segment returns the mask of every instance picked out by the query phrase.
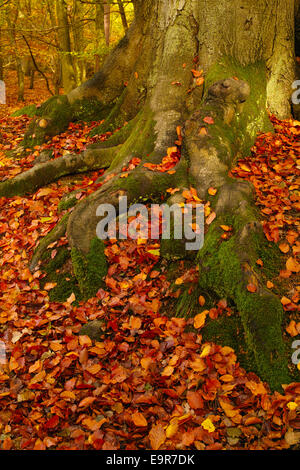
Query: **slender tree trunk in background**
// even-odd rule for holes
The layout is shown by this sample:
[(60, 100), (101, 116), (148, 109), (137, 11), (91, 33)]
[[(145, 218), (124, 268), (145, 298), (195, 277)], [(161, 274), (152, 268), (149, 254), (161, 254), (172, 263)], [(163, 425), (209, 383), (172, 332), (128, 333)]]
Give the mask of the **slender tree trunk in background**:
[(98, 52), (101, 39), (104, 35), (104, 11), (103, 0), (98, 0), (96, 1), (95, 10), (95, 22), (96, 44), (96, 51), (97, 51), (95, 55), (95, 73), (99, 72), (100, 66), (100, 56)]
[(85, 59), (81, 56), (84, 52), (85, 48), (83, 30), (84, 32), (84, 27), (83, 18), (80, 0), (74, 0), (74, 9), (72, 29), (74, 42), (74, 48), (75, 56), (73, 61), (74, 65), (74, 69), (76, 74), (76, 81), (77, 85), (85, 81), (86, 77), (86, 64)]
[(25, 75), (22, 67), (22, 63), (21, 60), (17, 55), (16, 60), (17, 75), (18, 83), (18, 101), (24, 101), (24, 97), (25, 79)]
[(65, 0), (56, 0), (56, 10), (58, 26), (58, 41), (60, 49), (61, 54), (62, 74), (62, 79), (63, 87), (66, 93), (70, 93), (69, 92), (76, 87), (76, 82), (71, 53), (72, 51), (71, 46), (69, 25), (67, 13), (67, 8)]
[[(56, 31), (54, 38), (55, 47), (57, 52), (53, 58), (52, 74), (53, 76), (52, 80), (54, 88), (55, 95), (59, 94), (60, 87), (62, 86), (62, 73), (61, 56), (59, 53), (58, 35)], [(53, 4), (51, 0), (47, 0), (47, 9), (50, 19), (52, 29), (54, 30), (57, 28), (57, 24), (55, 12), (55, 8), (53, 8)]]
[(110, 12), (111, 8), (110, 7), (110, 2), (109, 4), (108, 0), (103, 0), (104, 8), (104, 29), (106, 45), (109, 46), (110, 44)]
[[(207, 201), (209, 187), (217, 188), (217, 194), (210, 203), (217, 216), (208, 228), (203, 248), (193, 256), (199, 267), (199, 285), (201, 292), (214, 293), (216, 297), (229, 299), (239, 312), (242, 328), (242, 349), (249, 351), (250, 367), (275, 388), (290, 381), (282, 333), (283, 310), (279, 298), (266, 288), (256, 265), (260, 247), (265, 247), (266, 242), (253, 198), (253, 188), (250, 183), (229, 177), (229, 172), (238, 157), (249, 154), (258, 132), (272, 131), (266, 108), (281, 118), (291, 117), (292, 84), (295, 78), (295, 0), (160, 0), (133, 0), (135, 19), (124, 38), (107, 58), (99, 72), (91, 79), (58, 100), (43, 105), (27, 132), (24, 145), (34, 145), (57, 132), (57, 117), (61, 118), (59, 130), (63, 130), (76, 115), (73, 106), (79, 100), (99, 105), (99, 118), (106, 117), (104, 124), (94, 132), (99, 134), (128, 124), (98, 148), (92, 147), (79, 156), (70, 156), (47, 163), (47, 167), (34, 168), (0, 185), (0, 195), (9, 196), (33, 190), (68, 172), (107, 167), (106, 181), (100, 188), (77, 204), (68, 219), (66, 233), (70, 246), (82, 257), (87, 257), (100, 219), (96, 215), (99, 204), (109, 203), (118, 208), (119, 195), (127, 196), (129, 205), (137, 199), (159, 197), (171, 187), (182, 190), (168, 200), (168, 204), (184, 202), (182, 191), (193, 186), (201, 200)], [(179, 125), (182, 129), (183, 148), (180, 161), (171, 174), (152, 171), (144, 164), (158, 164), (177, 139)], [(187, 255), (176, 240), (161, 240), (161, 256), (173, 262)], [(142, 161), (125, 179), (120, 176), (133, 157), (139, 157)], [(232, 237), (224, 243), (220, 240), (220, 224), (233, 226)], [(182, 298), (178, 308), (181, 315), (191, 312), (187, 297)], [(253, 294), (246, 289), (255, 282), (256, 290)], [(205, 81), (198, 80), (202, 73)], [(212, 124), (206, 125), (207, 117)]]
[(118, 0), (119, 13), (120, 13), (121, 18), (125, 33), (128, 29), (128, 23), (127, 21), (126, 14), (122, 0)]
[(18, 18), (18, 14), (19, 2), (17, 2), (14, 16), (9, 3), (6, 7), (5, 11), (8, 30), (8, 34), (15, 59), (17, 75), (18, 87), (18, 101), (24, 101), (24, 72), (22, 67), (21, 58), (19, 53), (19, 49), (18, 45), (16, 41), (15, 28), (15, 24)]

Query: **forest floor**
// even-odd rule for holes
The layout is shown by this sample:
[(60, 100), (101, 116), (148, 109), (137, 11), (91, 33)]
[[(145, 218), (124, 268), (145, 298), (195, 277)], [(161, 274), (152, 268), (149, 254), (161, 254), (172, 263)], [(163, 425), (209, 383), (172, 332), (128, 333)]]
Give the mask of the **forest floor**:
[[(201, 331), (207, 319), (233, 315), (228, 299), (222, 299), (207, 310), (205, 294), (199, 296), (199, 314), (193, 319), (178, 318), (166, 310), (167, 301), (178, 296), (185, 283), (197, 285), (197, 269), (184, 270), (176, 282), (178, 289), (173, 291), (167, 277), (167, 264), (159, 263), (159, 243), (148, 240), (109, 241), (105, 246), (109, 267), (104, 289), (100, 289), (96, 297), (86, 302), (76, 303), (74, 293), (64, 304), (49, 302), (49, 292), (54, 286), (50, 283), (41, 288), (42, 271), (30, 274), (28, 266), (35, 244), (52, 229), (65, 212), (58, 214), (58, 204), (62, 195), (75, 189), (80, 189), (79, 198), (93, 191), (100, 171), (51, 184), (28, 197), (0, 198), (0, 247), (2, 252), (0, 263), (0, 338), (6, 349), (0, 357), (0, 449), (129, 449), (252, 449), (277, 449), (300, 448), (300, 383), (285, 384), (283, 393), (273, 392), (253, 373), (248, 373), (239, 365), (234, 349), (203, 341)], [(251, 157), (239, 161), (231, 175), (252, 181), (256, 190), (256, 200), (264, 220), (264, 230), (267, 238), (278, 245), (282, 253), (282, 268), (275, 278), (266, 280), (267, 287), (280, 296), (285, 312), (283, 330), (287, 343), (299, 338), (300, 328), (298, 304), (299, 290), (297, 283), (299, 244), (298, 238), (299, 182), (295, 179), (300, 156), (300, 123), (295, 121), (279, 121), (272, 117), (276, 133), (259, 135)], [(30, 119), (25, 116), (13, 118), (9, 114), (22, 105), (16, 104), (16, 87), (9, 87), (7, 106), (0, 105), (1, 132), (0, 139), (0, 179), (11, 177), (30, 167), (42, 148), (55, 147), (55, 158), (67, 152), (79, 152), (96, 139), (106, 139), (106, 135), (90, 138), (88, 134), (97, 123), (76, 123), (46, 146), (27, 152), (27, 157), (13, 160), (5, 155), (5, 151), (14, 149), (21, 140)], [(103, 321), (103, 338), (99, 342), (78, 334), (85, 322), (98, 319)], [(35, 91), (26, 90), (26, 104), (42, 102), (49, 96), (43, 80), (38, 79)], [(62, 239), (52, 245), (53, 257), (58, 247), (67, 243)], [(230, 235), (230, 227), (224, 227), (224, 243)]]

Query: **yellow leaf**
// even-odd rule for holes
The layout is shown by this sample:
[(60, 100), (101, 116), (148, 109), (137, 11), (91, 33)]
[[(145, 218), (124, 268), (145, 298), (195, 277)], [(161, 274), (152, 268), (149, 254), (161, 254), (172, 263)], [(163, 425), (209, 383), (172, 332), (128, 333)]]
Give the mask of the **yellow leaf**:
[(286, 406), (290, 409), (289, 410), (293, 411), (297, 409), (298, 405), (296, 402), (290, 402), (286, 404), (288, 405)]
[(211, 348), (211, 346), (210, 345), (206, 345), (200, 355), (200, 358), (206, 357), (210, 354)]
[(159, 258), (160, 254), (160, 250), (158, 249), (154, 250), (147, 250), (147, 252), (155, 256), (158, 256)]
[(201, 425), (203, 428), (204, 429), (211, 433), (215, 431), (215, 427), (211, 420), (208, 417), (206, 420), (201, 423)]
[(179, 421), (178, 418), (173, 418), (175, 419), (172, 419), (169, 425), (166, 430), (166, 437), (169, 438), (173, 437), (177, 432), (178, 430), (179, 425)]
[(70, 391), (63, 391), (60, 395), (60, 397), (66, 399), (70, 399), (75, 400), (76, 396), (74, 392)]
[(166, 366), (162, 373), (162, 376), (166, 376), (168, 377), (172, 375), (174, 371), (174, 367), (171, 366), (167, 366), (167, 368)]

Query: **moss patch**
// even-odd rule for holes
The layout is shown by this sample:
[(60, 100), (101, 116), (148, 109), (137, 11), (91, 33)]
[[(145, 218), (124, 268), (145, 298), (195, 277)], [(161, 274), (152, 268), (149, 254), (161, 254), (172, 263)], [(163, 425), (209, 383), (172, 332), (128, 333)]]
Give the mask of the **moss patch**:
[(217, 81), (226, 79), (232, 77), (236, 77), (247, 82), (250, 87), (250, 96), (243, 106), (242, 112), (237, 114), (232, 125), (235, 131), (233, 135), (234, 140), (238, 142), (241, 153), (247, 156), (256, 138), (257, 132), (273, 132), (273, 127), (270, 121), (266, 110), (267, 96), (267, 76), (266, 65), (264, 61), (260, 61), (246, 66), (241, 64), (231, 57), (224, 56), (220, 61), (210, 68), (206, 77), (205, 84), (205, 96), (207, 95), (207, 91), (211, 85)]
[[(38, 108), (36, 114), (37, 118), (30, 124), (29, 128), (24, 137), (23, 146), (27, 147), (31, 147), (42, 144), (45, 140), (58, 134), (65, 130), (68, 126), (73, 117), (73, 111), (66, 95), (53, 96), (49, 99)], [(47, 123), (46, 127), (41, 127), (39, 124), (41, 119), (45, 120)]]
[(105, 117), (109, 112), (111, 108), (103, 105), (100, 101), (93, 97), (89, 98), (74, 101), (71, 106), (73, 115), (73, 120), (78, 121), (83, 121), (87, 122), (99, 120)]
[(96, 238), (92, 240), (89, 253), (85, 257), (78, 249), (74, 248), (71, 251), (71, 257), (74, 271), (82, 296), (86, 299), (93, 297), (100, 288), (104, 286), (103, 278), (107, 275), (107, 263), (104, 252), (104, 242)]
[[(232, 299), (241, 317), (247, 348), (254, 358), (253, 367), (257, 374), (267, 381), (273, 389), (280, 389), (281, 384), (289, 382), (286, 351), (282, 336), (282, 329), (283, 311), (280, 301), (271, 293), (251, 293), (246, 289), (245, 280), (245, 275), (242, 268), (239, 250), (246, 249), (240, 246), (239, 233), (233, 235), (231, 239), (221, 243), (218, 229), (212, 226), (206, 238), (204, 246), (199, 255), (201, 260), (200, 267), (200, 286), (204, 289), (214, 290), (219, 297)], [(248, 244), (253, 250), (252, 258), (259, 258), (255, 254), (256, 242), (250, 237)], [(246, 252), (251, 254), (251, 248)], [(254, 265), (250, 268), (255, 269)]]
[(58, 249), (56, 256), (52, 260), (51, 255), (51, 250), (48, 250), (43, 254), (42, 259), (43, 263), (41, 269), (47, 274), (41, 281), (41, 287), (43, 288), (46, 283), (56, 283), (57, 285), (49, 291), (49, 300), (52, 302), (64, 302), (74, 293), (77, 300), (81, 300), (82, 296), (76, 279), (74, 275), (67, 271), (63, 272), (66, 265), (70, 260), (70, 251), (65, 246)]
[(18, 117), (24, 115), (26, 115), (30, 117), (34, 117), (36, 115), (37, 111), (37, 109), (36, 105), (32, 104), (24, 107), (19, 110), (15, 111), (11, 116), (14, 117)]

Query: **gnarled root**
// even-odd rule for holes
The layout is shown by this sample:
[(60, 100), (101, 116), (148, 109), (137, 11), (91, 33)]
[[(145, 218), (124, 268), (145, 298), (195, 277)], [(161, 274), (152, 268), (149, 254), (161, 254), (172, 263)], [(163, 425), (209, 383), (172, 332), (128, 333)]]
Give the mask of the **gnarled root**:
[(70, 154), (44, 163), (40, 163), (28, 170), (12, 178), (0, 183), (0, 196), (11, 197), (17, 195), (23, 195), (34, 192), (37, 189), (59, 179), (64, 176), (76, 173), (81, 173), (102, 168), (107, 168), (113, 160), (115, 155), (118, 151), (118, 147), (115, 148), (101, 149), (94, 148), (88, 149), (80, 154)]
[[(216, 218), (210, 226), (205, 238), (204, 246), (198, 253), (200, 281), (200, 285), (204, 290), (213, 291), (220, 297), (224, 297), (234, 302), (240, 314), (244, 331), (245, 343), (253, 358), (252, 368), (275, 389), (289, 380), (287, 362), (281, 329), (283, 317), (283, 308), (278, 298), (265, 287), (256, 263), (257, 259), (264, 257), (261, 253), (263, 247), (267, 244), (253, 199), (253, 189), (251, 184), (228, 177), (228, 173), (243, 143), (242, 139), (247, 138), (247, 126), (240, 129), (241, 119), (237, 114), (246, 112), (250, 91), (249, 86), (244, 82), (232, 79), (215, 83), (209, 90), (202, 107), (185, 123), (185, 142), (190, 158), (190, 174), (194, 180), (200, 197), (207, 199), (209, 186), (218, 189), (214, 205)], [(221, 239), (223, 231), (219, 225), (232, 226), (228, 240)], [(206, 120), (210, 125), (203, 125)], [(243, 131), (245, 136), (239, 137)]]

